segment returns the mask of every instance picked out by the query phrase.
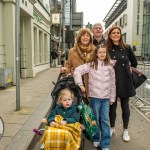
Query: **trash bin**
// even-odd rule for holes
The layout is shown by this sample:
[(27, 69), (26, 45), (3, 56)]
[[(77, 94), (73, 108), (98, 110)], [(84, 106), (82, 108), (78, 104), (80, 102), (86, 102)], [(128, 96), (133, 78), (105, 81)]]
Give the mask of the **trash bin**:
[(6, 68), (0, 68), (0, 87), (5, 88), (9, 86), (13, 85), (12, 71), (13, 70), (9, 67), (4, 67)]

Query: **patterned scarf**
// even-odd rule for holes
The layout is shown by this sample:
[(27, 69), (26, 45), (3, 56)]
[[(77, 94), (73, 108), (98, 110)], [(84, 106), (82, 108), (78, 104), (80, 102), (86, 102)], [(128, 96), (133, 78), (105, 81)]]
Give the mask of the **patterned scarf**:
[(91, 44), (87, 45), (89, 46), (84, 47), (83, 45), (79, 44), (77, 44), (76, 47), (76, 49), (79, 55), (84, 62), (85, 63), (92, 61), (93, 59), (94, 46)]

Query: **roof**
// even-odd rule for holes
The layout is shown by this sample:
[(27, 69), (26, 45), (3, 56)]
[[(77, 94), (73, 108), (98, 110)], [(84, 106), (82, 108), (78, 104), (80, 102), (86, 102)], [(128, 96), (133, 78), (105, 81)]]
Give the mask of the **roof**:
[(116, 0), (112, 7), (111, 8), (106, 16), (103, 21), (105, 21), (103, 22), (107, 21), (114, 12), (118, 6), (119, 6), (122, 1), (125, 1), (123, 0)]

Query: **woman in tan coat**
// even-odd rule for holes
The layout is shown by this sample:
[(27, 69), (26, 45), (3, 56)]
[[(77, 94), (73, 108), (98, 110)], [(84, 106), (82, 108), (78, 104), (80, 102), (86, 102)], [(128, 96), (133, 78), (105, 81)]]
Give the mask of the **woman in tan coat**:
[[(60, 70), (61, 73), (69, 74), (70, 73), (72, 74), (74, 69), (80, 65), (84, 64), (85, 63), (89, 62), (93, 60), (93, 54), (95, 47), (93, 44), (93, 39), (92, 34), (88, 28), (81, 28), (79, 31), (79, 32), (76, 39), (77, 40), (76, 43), (73, 48), (72, 47), (69, 53), (68, 59), (65, 64)], [(88, 97), (88, 74), (85, 74), (83, 77), (84, 82), (86, 90), (87, 95)]]

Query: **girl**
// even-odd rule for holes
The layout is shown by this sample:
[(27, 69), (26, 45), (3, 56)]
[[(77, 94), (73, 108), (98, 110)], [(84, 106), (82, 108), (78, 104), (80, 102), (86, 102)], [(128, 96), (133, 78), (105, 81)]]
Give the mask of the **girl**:
[(68, 89), (62, 89), (58, 98), (58, 103), (51, 113), (48, 117), (47, 119), (49, 127), (46, 129), (42, 138), (42, 148), (49, 150), (60, 149), (78, 150), (80, 148), (81, 138), (81, 130), (79, 120), (79, 115), (77, 105), (74, 101), (73, 103), (73, 96), (72, 92)]
[[(130, 46), (124, 43), (122, 37), (121, 30), (119, 27), (115, 26), (110, 29), (107, 40), (107, 48), (109, 52), (111, 59), (113, 59), (117, 61), (114, 68), (115, 68), (116, 80), (116, 92), (117, 100), (119, 100), (121, 104), (122, 111), (123, 127), (123, 140), (127, 142), (128, 140), (129, 142), (130, 138), (128, 132), (128, 126), (130, 114), (129, 103), (129, 97), (131, 97), (135, 95), (135, 90), (133, 86), (132, 78), (131, 76), (130, 65), (133, 67), (137, 67), (137, 61), (133, 52)], [(114, 104), (110, 106), (110, 116), (111, 132), (111, 136), (115, 131), (115, 126), (116, 114), (117, 102), (116, 100)]]
[[(89, 73), (89, 92), (90, 102), (95, 114), (96, 119), (98, 127), (97, 132), (93, 139), (93, 145), (98, 148), (104, 150), (109, 150), (110, 142), (110, 136), (109, 117), (109, 103), (112, 104), (115, 100), (116, 87), (115, 84), (115, 73), (113, 67), (115, 63), (114, 61), (110, 61), (108, 54), (104, 45), (101, 45), (96, 48), (94, 56), (94, 60), (90, 63), (87, 63), (78, 67), (75, 69), (74, 74), (75, 83), (80, 86), (82, 92), (85, 92), (85, 88), (83, 83), (82, 80), (82, 75)], [(99, 142), (100, 136), (99, 138), (100, 132), (101, 129), (101, 141)]]

